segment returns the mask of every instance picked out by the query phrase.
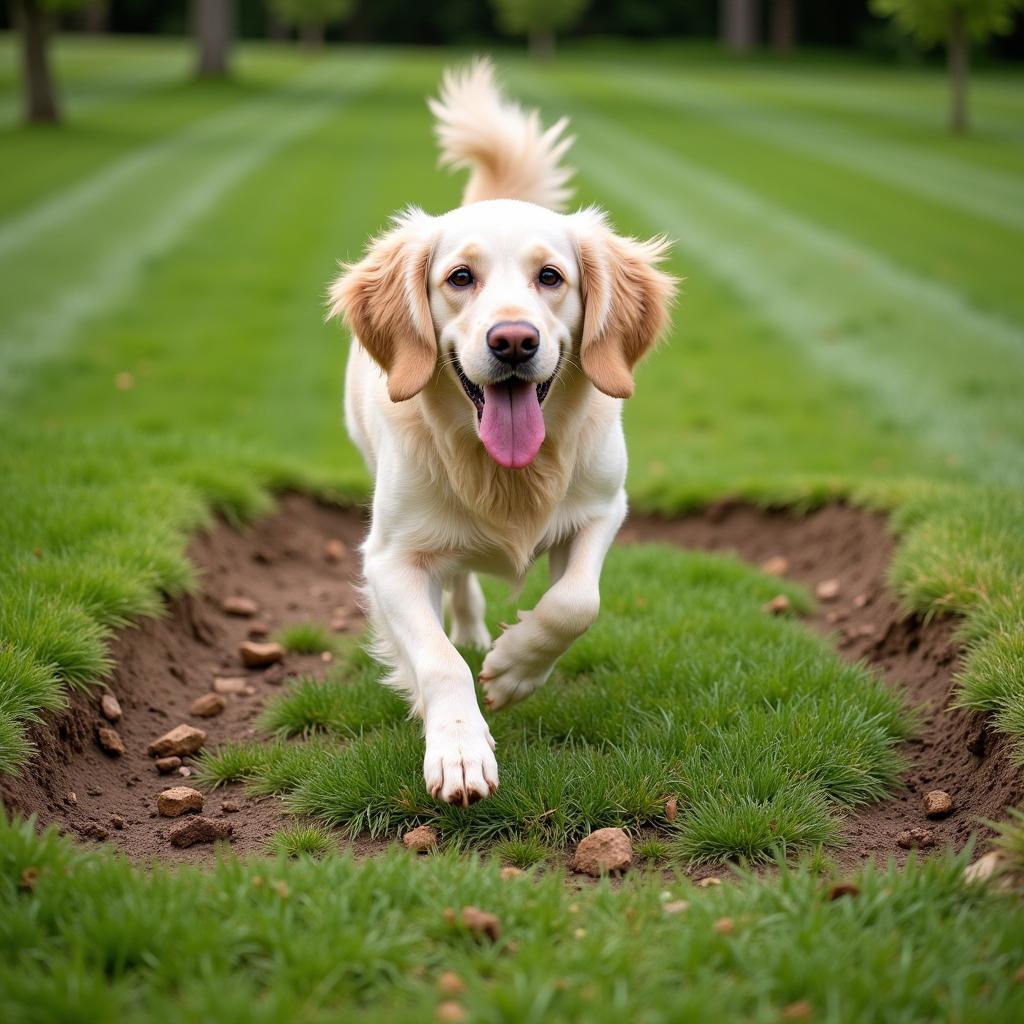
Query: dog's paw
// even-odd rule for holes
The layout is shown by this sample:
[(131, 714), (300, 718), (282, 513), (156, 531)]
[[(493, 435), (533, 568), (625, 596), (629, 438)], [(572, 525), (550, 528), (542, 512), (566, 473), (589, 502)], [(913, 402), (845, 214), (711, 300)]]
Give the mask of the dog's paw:
[(449, 803), (467, 806), (494, 793), (499, 784), (497, 763), (494, 754), (494, 741), (484, 719), (476, 712), (473, 718), (444, 720), (428, 727), (426, 734), (426, 751), (424, 761), (424, 777), (427, 789), (432, 797)]
[(497, 640), (485, 659), (479, 677), (484, 692), (485, 704), (489, 709), (496, 710), (524, 699), (545, 684), (551, 673), (553, 665), (548, 659), (525, 647), (521, 640), (526, 638), (527, 626), (526, 613), (520, 613), (521, 622), (508, 628)]
[(471, 621), (454, 620), (449, 631), (449, 638), (455, 647), (484, 651), (490, 650), (491, 645), (491, 637), (483, 620)]

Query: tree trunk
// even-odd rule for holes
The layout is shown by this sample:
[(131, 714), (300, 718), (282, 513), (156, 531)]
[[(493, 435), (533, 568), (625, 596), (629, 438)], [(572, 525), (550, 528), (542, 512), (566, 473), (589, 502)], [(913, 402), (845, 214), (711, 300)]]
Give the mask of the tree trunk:
[(951, 90), (950, 129), (954, 134), (964, 134), (968, 128), (968, 109), (967, 102), (969, 67), (969, 44), (966, 27), (966, 13), (964, 7), (955, 7), (951, 12), (950, 18), (947, 54)]
[(21, 0), (16, 5), (15, 10), (21, 32), (22, 46), (23, 91), (24, 113), (27, 121), (31, 123), (57, 123), (60, 119), (56, 90), (50, 66), (49, 51), (49, 21), (42, 0)]
[(772, 44), (775, 51), (782, 53), (790, 53), (795, 48), (796, 38), (797, 8), (797, 0), (773, 0), (772, 13)]
[(299, 38), (302, 45), (305, 49), (313, 51), (323, 48), (325, 33), (325, 26), (323, 22), (314, 20), (315, 21), (308, 21), (302, 24), (299, 31)]
[(720, 14), (720, 34), (722, 41), (727, 48), (735, 52), (747, 52), (756, 45), (758, 34), (758, 7), (754, 0), (720, 0), (719, 10)]
[(83, 14), (83, 26), (85, 31), (91, 34), (100, 34), (106, 31), (108, 24), (109, 7), (108, 0), (92, 0), (85, 7)]
[(531, 57), (542, 63), (548, 63), (553, 59), (555, 51), (555, 37), (553, 31), (549, 29), (531, 31), (528, 35), (528, 50)]
[(198, 57), (197, 72), (200, 77), (223, 78), (229, 74), (229, 60), (234, 28), (234, 0), (195, 0), (193, 8), (194, 25), (198, 46)]
[(271, 11), (268, 11), (266, 21), (266, 29), (268, 38), (277, 42), (284, 42), (289, 40), (290, 36), (290, 30), (288, 25)]

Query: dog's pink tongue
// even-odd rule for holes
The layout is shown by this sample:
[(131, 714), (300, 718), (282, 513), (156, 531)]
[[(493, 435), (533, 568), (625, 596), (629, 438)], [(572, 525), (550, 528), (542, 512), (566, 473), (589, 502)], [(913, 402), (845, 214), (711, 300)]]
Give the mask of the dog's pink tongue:
[(501, 466), (508, 468), (520, 468), (530, 464), (537, 454), (545, 437), (545, 426), (536, 386), (529, 383), (514, 381), (486, 387), (484, 405), (480, 428), (480, 436), (487, 451)]

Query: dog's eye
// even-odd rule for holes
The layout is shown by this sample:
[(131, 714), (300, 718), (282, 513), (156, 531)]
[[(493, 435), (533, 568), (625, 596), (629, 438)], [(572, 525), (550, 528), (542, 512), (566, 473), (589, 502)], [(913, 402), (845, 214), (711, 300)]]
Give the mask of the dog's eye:
[(543, 268), (538, 275), (538, 281), (542, 286), (554, 288), (562, 284), (563, 278), (559, 271), (552, 267), (548, 266)]
[(453, 287), (461, 289), (471, 286), (474, 282), (474, 278), (472, 273), (467, 267), (459, 267), (451, 272), (448, 276), (447, 283)]

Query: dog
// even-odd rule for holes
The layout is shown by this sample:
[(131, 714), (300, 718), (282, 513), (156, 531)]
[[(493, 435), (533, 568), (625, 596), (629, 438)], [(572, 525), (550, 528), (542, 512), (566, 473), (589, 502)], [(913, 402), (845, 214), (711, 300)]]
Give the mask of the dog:
[[(465, 69), (445, 72), (437, 99), (429, 100), (444, 165), (471, 170), (461, 207), (437, 217), (410, 206), (329, 287), (329, 317), (343, 317), (353, 335), (345, 381), (345, 424), (375, 480), (370, 527), (363, 549), (365, 598), (376, 657), (391, 669), (387, 682), (404, 692), (424, 724), (424, 782), (433, 798), (465, 806), (494, 793), (499, 783), (494, 741), (478, 703), (472, 672), (457, 650), (458, 646), (487, 650), (479, 678), (488, 708), (495, 710), (521, 700), (546, 683), (556, 661), (598, 617), (601, 564), (626, 515), (626, 452), (620, 405), (634, 392), (633, 368), (665, 330), (677, 281), (659, 268), (670, 244), (663, 236), (641, 241), (616, 234), (597, 207), (563, 214), (571, 171), (560, 162), (571, 144), (565, 118), (545, 130), (536, 111), (526, 111), (501, 94), (490, 62), (480, 59)], [(536, 558), (549, 555), (550, 589), (491, 643), (477, 571), (520, 581)]]

